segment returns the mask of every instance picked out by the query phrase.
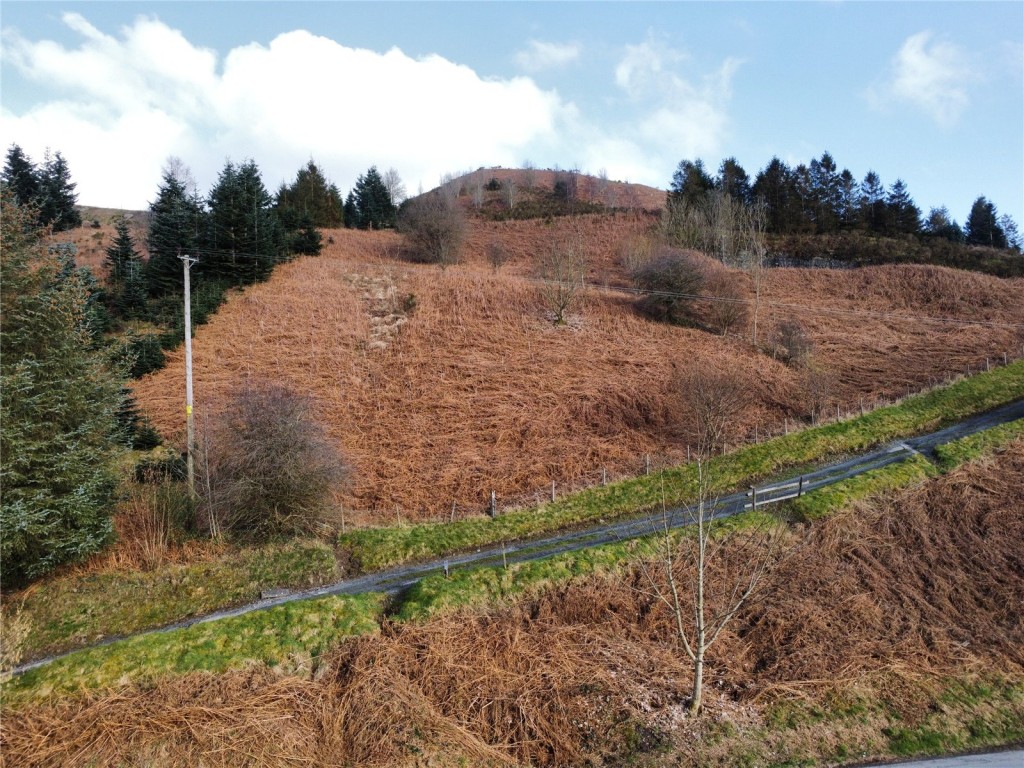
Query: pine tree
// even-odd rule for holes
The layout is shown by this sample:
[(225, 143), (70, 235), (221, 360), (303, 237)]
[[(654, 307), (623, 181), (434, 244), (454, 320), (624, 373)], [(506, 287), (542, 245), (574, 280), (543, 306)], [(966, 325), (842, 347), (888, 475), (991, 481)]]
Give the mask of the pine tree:
[(0, 373), (4, 395), (0, 407), (0, 446), (4, 459), (0, 467), (3, 496), (0, 505), (0, 585), (16, 586), (38, 577), (63, 563), (79, 560), (99, 550), (113, 535), (111, 515), (117, 478), (115, 463), (121, 450), (116, 418), (122, 403), (120, 379), (107, 367), (104, 353), (92, 348), (86, 314), (88, 296), (74, 269), (62, 280), (56, 258), (42, 248), (31, 226), (30, 214), (5, 193), (1, 226), (4, 246), (0, 254), (4, 278), (0, 287), (0, 307), (4, 320), (0, 332)]
[(236, 283), (246, 283), (265, 279), (282, 255), (282, 242), (272, 199), (263, 184), (260, 172), (254, 161), (250, 160), (239, 166), (227, 162), (209, 196), (208, 236), (205, 243), (207, 255), (199, 270), (204, 274), (224, 278)]
[(976, 199), (973, 204), (965, 226), (965, 239), (967, 244), (985, 246), (995, 248), (1006, 248), (1007, 244), (1005, 234), (998, 222), (998, 216), (995, 205), (983, 196)]
[(29, 158), (17, 144), (12, 144), (7, 153), (6, 160), (2, 175), (3, 185), (12, 192), (14, 201), (24, 207), (33, 206), (37, 204), (40, 192), (40, 181), (39, 172)]
[(886, 202), (886, 216), (889, 234), (918, 234), (921, 228), (920, 210), (915, 204), (909, 193), (905, 184), (902, 179), (897, 179), (890, 189)]
[(668, 201), (670, 205), (681, 203), (688, 207), (700, 208), (705, 205), (708, 197), (715, 187), (715, 182), (706, 171), (702, 160), (693, 161), (685, 160), (681, 161), (673, 175), (672, 183), (668, 193)]
[(332, 228), (341, 226), (344, 220), (343, 203), (337, 187), (329, 183), (321, 170), (312, 159), (305, 166), (299, 170), (291, 187), (283, 185), (277, 194), (277, 204), (283, 215), (293, 215), (296, 223), (302, 220), (303, 215), (308, 217), (313, 226)]
[(751, 193), (750, 180), (748, 174), (733, 156), (722, 161), (718, 173), (718, 177), (715, 183), (716, 187), (744, 205), (751, 203)]
[(39, 195), (39, 221), (42, 226), (51, 226), (55, 232), (67, 231), (81, 226), (81, 217), (77, 207), (77, 195), (75, 191), (76, 184), (71, 181), (69, 166), (59, 150), (53, 155), (47, 154), (40, 174)]
[(397, 210), (392, 202), (390, 193), (376, 167), (372, 166), (365, 175), (361, 175), (357, 180), (354, 190), (354, 199), (357, 210), (357, 221), (356, 226), (363, 229), (380, 229), (394, 226)]
[(344, 205), (344, 226), (347, 228), (359, 228), (359, 212), (354, 191), (350, 191), (346, 198)]
[(860, 221), (869, 231), (877, 233), (884, 232), (887, 226), (887, 211), (884, 188), (878, 174), (870, 170), (865, 176), (861, 186), (860, 207)]
[(152, 297), (180, 291), (183, 283), (183, 267), (178, 255), (197, 255), (200, 242), (200, 235), (205, 226), (203, 205), (197, 194), (189, 191), (172, 170), (166, 170), (157, 197), (150, 207), (151, 217), (147, 241), (150, 256), (144, 274), (148, 292)]
[(118, 315), (125, 318), (141, 317), (145, 312), (146, 288), (143, 276), (143, 265), (140, 255), (137, 251), (125, 217), (119, 217), (115, 222), (116, 237), (106, 251), (106, 262), (109, 272), (109, 303), (113, 311)]

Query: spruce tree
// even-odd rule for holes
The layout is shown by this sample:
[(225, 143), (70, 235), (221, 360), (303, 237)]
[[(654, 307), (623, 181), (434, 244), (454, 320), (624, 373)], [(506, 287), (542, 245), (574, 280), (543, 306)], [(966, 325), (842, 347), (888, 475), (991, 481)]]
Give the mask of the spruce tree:
[(150, 206), (151, 217), (147, 240), (149, 253), (144, 276), (148, 291), (151, 296), (159, 296), (180, 291), (183, 281), (183, 267), (178, 255), (197, 255), (200, 242), (200, 235), (205, 226), (203, 204), (196, 193), (187, 189), (172, 170), (166, 170), (156, 199)]
[(32, 161), (17, 144), (12, 144), (7, 153), (6, 160), (2, 175), (3, 185), (12, 192), (14, 201), (24, 207), (37, 205), (40, 191), (40, 182), (39, 173)]
[(337, 187), (329, 183), (321, 170), (312, 159), (297, 172), (296, 178), (291, 186), (282, 186), (278, 193), (277, 202), (279, 209), (291, 216), (295, 222), (303, 221), (303, 216), (307, 217), (313, 226), (331, 228), (340, 227), (344, 221), (343, 202)]
[(359, 221), (359, 212), (354, 191), (350, 191), (346, 198), (343, 209), (344, 213), (344, 226), (347, 228), (357, 228), (360, 226)]
[(985, 246), (995, 248), (1006, 248), (1007, 244), (1005, 234), (998, 222), (998, 216), (995, 205), (981, 195), (973, 204), (965, 226), (965, 237), (967, 244)]
[(887, 226), (887, 209), (884, 188), (878, 174), (870, 170), (865, 176), (861, 186), (860, 207), (860, 220), (865, 228), (872, 232), (879, 233), (884, 232)]
[(918, 234), (921, 228), (920, 211), (909, 194), (906, 185), (901, 178), (897, 180), (890, 189), (886, 202), (886, 217), (890, 234)]
[(227, 162), (209, 196), (209, 210), (205, 260), (200, 266), (200, 271), (204, 274), (226, 279), (237, 284), (254, 282), (268, 277), (274, 265), (282, 257), (282, 244), (272, 199), (263, 184), (260, 172), (254, 161), (250, 160), (238, 166)]
[(0, 285), (0, 307), (4, 320), (0, 330), (0, 373), (3, 395), (0, 410), (0, 483), (4, 489), (0, 507), (0, 586), (17, 586), (42, 575), (60, 564), (79, 560), (99, 550), (113, 535), (111, 515), (117, 479), (115, 464), (121, 449), (117, 418), (122, 402), (120, 378), (108, 367), (105, 354), (92, 347), (86, 314), (88, 295), (74, 268), (61, 280), (56, 257), (44, 249), (32, 229), (30, 214), (5, 193), (1, 226), (4, 246), (0, 254), (4, 279)]
[(715, 189), (715, 183), (711, 176), (706, 171), (702, 160), (693, 161), (685, 160), (681, 161), (673, 175), (672, 183), (668, 195), (668, 203), (673, 204), (683, 203), (686, 207), (703, 207), (709, 195)]
[(397, 210), (392, 202), (390, 193), (377, 169), (374, 165), (366, 173), (358, 178), (354, 190), (355, 204), (358, 210), (356, 226), (363, 229), (380, 229), (394, 226)]
[(75, 191), (76, 184), (72, 182), (68, 165), (61, 153), (57, 151), (53, 156), (47, 153), (40, 175), (39, 194), (39, 221), (42, 226), (51, 226), (55, 232), (67, 231), (81, 226), (81, 217), (77, 207), (77, 195)]
[(119, 217), (115, 222), (116, 237), (106, 251), (106, 265), (109, 271), (109, 303), (112, 310), (118, 315), (125, 318), (141, 317), (145, 312), (146, 290), (143, 274), (143, 265), (140, 255), (137, 251), (125, 217)]

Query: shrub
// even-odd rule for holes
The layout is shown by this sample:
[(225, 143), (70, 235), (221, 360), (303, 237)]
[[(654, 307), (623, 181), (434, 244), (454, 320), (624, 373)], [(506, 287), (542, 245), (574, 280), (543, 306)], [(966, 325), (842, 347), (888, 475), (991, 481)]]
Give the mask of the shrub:
[(454, 198), (438, 190), (407, 201), (400, 210), (396, 225), (397, 230), (405, 236), (412, 259), (419, 262), (438, 264), (443, 267), (458, 262), (465, 229), (465, 215)]
[(639, 300), (639, 308), (645, 313), (657, 319), (681, 324), (692, 322), (692, 303), (704, 286), (704, 272), (698, 259), (687, 252), (662, 245), (653, 256), (634, 270), (632, 276), (636, 288), (644, 293)]
[(782, 321), (777, 327), (775, 335), (775, 344), (780, 358), (789, 365), (799, 367), (806, 365), (813, 350), (813, 343), (800, 322), (794, 319)]
[(738, 274), (719, 267), (705, 273), (703, 294), (709, 296), (703, 315), (708, 325), (711, 329), (725, 335), (746, 321), (748, 313), (747, 299)]
[(314, 532), (320, 527), (332, 493), (348, 474), (348, 468), (313, 417), (308, 399), (279, 384), (246, 385), (231, 396), (223, 413), (207, 430), (204, 450), (197, 464), (202, 500), (200, 522), (214, 530), (229, 532), (243, 539), (260, 540), (280, 535)]

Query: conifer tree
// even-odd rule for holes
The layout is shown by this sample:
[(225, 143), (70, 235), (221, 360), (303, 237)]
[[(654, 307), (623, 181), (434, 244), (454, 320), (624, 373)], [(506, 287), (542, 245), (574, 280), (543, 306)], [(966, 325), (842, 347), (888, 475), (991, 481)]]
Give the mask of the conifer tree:
[(145, 312), (146, 289), (143, 273), (143, 265), (140, 255), (137, 251), (125, 217), (119, 217), (115, 222), (115, 238), (106, 251), (106, 262), (109, 272), (109, 302), (112, 310), (121, 317), (130, 318), (141, 316)]
[(5, 193), (2, 232), (0, 307), (4, 320), (0, 330), (0, 374), (4, 396), (0, 405), (0, 483), (4, 487), (0, 508), (0, 586), (17, 586), (40, 576), (63, 563), (81, 559), (99, 550), (113, 535), (111, 515), (116, 484), (115, 463), (121, 448), (116, 416), (122, 404), (120, 378), (108, 368), (104, 354), (92, 347), (86, 314), (88, 295), (74, 268), (61, 279), (56, 257), (42, 248), (32, 228), (30, 214)]
[(975, 199), (965, 226), (965, 238), (968, 245), (980, 245), (995, 248), (1006, 248), (1007, 244), (1005, 234), (998, 222), (998, 216), (995, 205), (983, 196)]
[(391, 200), (391, 195), (376, 167), (372, 166), (366, 173), (358, 178), (354, 190), (354, 200), (357, 211), (357, 222), (355, 226), (364, 229), (380, 229), (394, 226), (397, 209)]
[(81, 216), (76, 207), (77, 201), (76, 184), (72, 182), (68, 165), (61, 153), (57, 151), (54, 155), (47, 154), (39, 176), (39, 221), (42, 226), (51, 226), (55, 232), (67, 231), (81, 226)]
[(307, 217), (313, 226), (333, 228), (342, 226), (344, 218), (343, 209), (344, 205), (337, 187), (329, 182), (312, 159), (305, 166), (299, 170), (291, 186), (282, 185), (277, 195), (277, 205), (284, 216), (291, 215), (296, 224)]
[(202, 202), (195, 191), (190, 191), (172, 168), (164, 171), (161, 185), (158, 190), (157, 198), (150, 206), (151, 217), (147, 241), (150, 256), (145, 269), (145, 280), (150, 296), (157, 296), (179, 291), (183, 282), (183, 270), (179, 255), (196, 255), (200, 244), (200, 237), (205, 224), (205, 213)]
[(273, 200), (263, 184), (260, 172), (254, 161), (249, 160), (238, 166), (227, 162), (209, 196), (208, 236), (205, 243), (207, 256), (200, 268), (203, 273), (241, 284), (265, 279), (282, 255), (280, 232), (272, 205)]
[(13, 199), (20, 205), (24, 207), (36, 205), (38, 200), (40, 189), (40, 180), (38, 171), (30, 159), (17, 144), (12, 144), (8, 151), (2, 177), (4, 187), (10, 190), (13, 195)]
[(886, 202), (886, 219), (891, 234), (917, 234), (921, 229), (920, 210), (914, 203), (902, 179), (897, 179), (890, 189)]

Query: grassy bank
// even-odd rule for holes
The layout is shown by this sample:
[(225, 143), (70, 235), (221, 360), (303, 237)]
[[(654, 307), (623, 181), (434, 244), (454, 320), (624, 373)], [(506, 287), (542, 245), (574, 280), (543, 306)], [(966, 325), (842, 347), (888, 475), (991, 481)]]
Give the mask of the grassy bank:
[[(866, 450), (889, 441), (933, 430), (1024, 396), (1024, 360), (1013, 364), (971, 377), (855, 418), (805, 430), (746, 447), (712, 460), (709, 472), (715, 480), (714, 492), (725, 492), (794, 467)], [(366, 571), (380, 570), (401, 563), (430, 558), (504, 541), (512, 541), (605, 518), (640, 512), (660, 505), (663, 489), (669, 504), (684, 503), (694, 498), (696, 490), (696, 469), (686, 464), (655, 475), (634, 478), (577, 493), (541, 506), (506, 513), (493, 520), (482, 518), (443, 523), (364, 529), (341, 535), (339, 544), (350, 551), (354, 560)]]
[(129, 681), (143, 684), (168, 675), (178, 675), (201, 670), (217, 673), (252, 663), (259, 663), (293, 672), (309, 668), (315, 658), (344, 637), (377, 632), (383, 603), (383, 597), (373, 593), (355, 596), (334, 596), (285, 604), (265, 610), (176, 630), (131, 638), (103, 647), (80, 651), (9, 680), (2, 689), (5, 706), (86, 689), (109, 688)]
[(21, 593), (4, 599), (4, 621), (22, 627), (19, 649), (5, 643), (5, 660), (10, 662), (15, 655), (27, 660), (92, 643), (110, 635), (129, 634), (258, 599), (262, 589), (285, 587), (306, 587), (328, 582), (337, 575), (333, 550), (319, 541), (296, 541), (244, 550), (221, 560), (190, 565), (169, 565), (150, 571), (113, 572), (57, 577), (42, 581)]
[[(3, 693), (15, 702), (85, 688), (113, 685), (126, 680), (142, 681), (199, 670), (220, 671), (252, 662), (300, 667), (342, 637), (377, 631), (383, 612), (382, 597), (370, 594), (353, 598), (328, 598), (298, 602), (182, 630), (129, 639), (101, 648), (81, 651), (8, 682)], [(571, 552), (536, 561), (499, 567), (452, 571), (451, 577), (433, 576), (418, 582), (388, 612), (396, 621), (421, 621), (469, 607), (496, 607), (571, 581), (620, 574), (638, 559), (650, 556), (659, 543), (655, 536)], [(785, 513), (817, 520), (875, 492), (891, 492), (920, 482), (939, 472), (920, 455), (813, 492), (789, 503), (795, 507)], [(950, 443), (942, 448), (943, 470), (948, 472), (969, 461), (981, 458), (1024, 436), (1024, 419)], [(762, 512), (755, 516), (748, 512), (725, 520), (717, 529), (722, 532), (766, 522), (768, 516)], [(676, 537), (693, 535), (685, 529), (672, 533)], [(297, 544), (293, 555), (303, 551)]]

